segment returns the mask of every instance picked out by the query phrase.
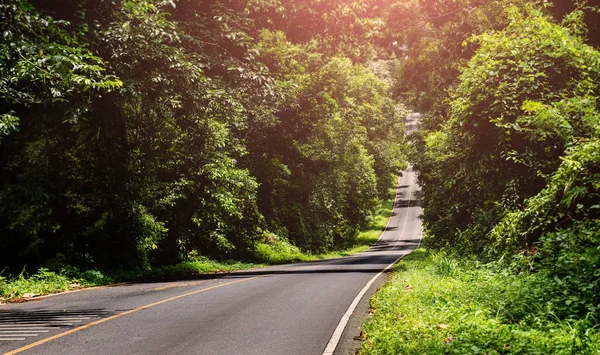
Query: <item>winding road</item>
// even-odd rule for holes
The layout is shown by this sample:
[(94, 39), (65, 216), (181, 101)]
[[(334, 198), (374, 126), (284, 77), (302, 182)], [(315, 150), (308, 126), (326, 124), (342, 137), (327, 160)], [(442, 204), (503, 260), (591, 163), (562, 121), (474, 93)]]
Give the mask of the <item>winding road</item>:
[[(9, 354), (240, 354), (246, 355), (257, 354), (350, 354), (359, 343), (355, 339), (368, 309), (368, 299), (385, 280), (385, 273), (400, 258), (418, 247), (421, 238), (420, 209), (415, 202), (417, 189), (415, 173), (409, 168), (399, 180), (393, 213), (379, 241), (367, 251), (348, 257), (269, 267), (222, 275), (210, 275), (203, 279), (188, 281), (130, 284), (92, 289), (39, 298), (25, 303), (0, 305), (0, 353)], [(412, 128), (410, 118), (407, 127)]]

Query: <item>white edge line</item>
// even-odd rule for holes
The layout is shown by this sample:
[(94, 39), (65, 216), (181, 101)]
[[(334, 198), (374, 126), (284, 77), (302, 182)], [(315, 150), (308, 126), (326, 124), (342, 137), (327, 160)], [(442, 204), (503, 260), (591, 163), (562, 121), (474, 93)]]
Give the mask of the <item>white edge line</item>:
[[(353, 301), (341, 319), (333, 333), (322, 355), (333, 355), (335, 350), (348, 323), (352, 314), (353, 314), (356, 308), (364, 295), (379, 276), (380, 276), (395, 265), (404, 255), (401, 256), (368, 281), (368, 282), (358, 294)], [(394, 209), (397, 197), (394, 201)], [(390, 214), (390, 219), (388, 220), (388, 224), (392, 217)], [(420, 245), (421, 239), (418, 244)], [(400, 176), (398, 180), (400, 182)], [(385, 231), (382, 233), (381, 237)], [(408, 218), (407, 214), (406, 218)]]
[(364, 295), (375, 281), (381, 275), (395, 265), (395, 264), (405, 255), (401, 256), (372, 278), (369, 281), (363, 288), (355, 298), (346, 312), (342, 317), (322, 355), (332, 355), (334, 352), (339, 342), (347, 324), (351, 316)]

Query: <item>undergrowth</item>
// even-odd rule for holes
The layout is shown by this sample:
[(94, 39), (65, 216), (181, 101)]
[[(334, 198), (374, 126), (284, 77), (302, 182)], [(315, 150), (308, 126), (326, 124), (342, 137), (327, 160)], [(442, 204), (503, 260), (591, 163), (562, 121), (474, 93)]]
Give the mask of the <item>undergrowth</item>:
[(384, 228), (391, 213), (393, 202), (388, 200), (383, 202), (367, 228), (359, 233), (352, 246), (346, 249), (322, 254), (313, 254), (304, 252), (297, 247), (282, 239), (272, 237), (256, 245), (254, 262), (244, 262), (236, 260), (215, 261), (202, 256), (196, 256), (175, 265), (169, 265), (140, 270), (128, 270), (109, 274), (98, 270), (90, 270), (82, 271), (77, 268), (68, 266), (57, 271), (52, 271), (46, 268), (40, 268), (35, 274), (29, 274), (24, 270), (19, 275), (11, 277), (0, 274), (0, 301), (18, 301), (25, 298), (88, 287), (105, 285), (117, 282), (172, 279), (219, 272), (229, 272), (270, 265), (330, 258), (352, 255), (366, 250), (376, 241)]
[(423, 249), (419, 249), (403, 259), (395, 268), (389, 283), (380, 289), (371, 300), (373, 314), (363, 327), (367, 338), (359, 353), (367, 354), (600, 354), (600, 331), (596, 314), (591, 312), (584, 316), (570, 317), (560, 316), (561, 305), (554, 302), (550, 289), (556, 286), (545, 273), (516, 272), (500, 262), (484, 264), (468, 259), (458, 259), (442, 252), (429, 252)]
[(30, 275), (23, 271), (17, 276), (11, 278), (0, 275), (0, 301), (5, 300), (19, 300), (25, 297), (30, 297), (93, 286), (103, 285), (114, 282), (113, 278), (98, 270), (93, 270), (81, 271), (74, 267), (66, 267), (57, 272), (51, 271), (46, 268), (41, 268), (35, 273)]
[(284, 240), (274, 237), (268, 238), (266, 242), (257, 244), (255, 255), (258, 261), (267, 264), (279, 264), (330, 258), (341, 257), (355, 254), (366, 250), (376, 242), (385, 226), (391, 214), (393, 203), (392, 199), (382, 202), (371, 221), (368, 227), (362, 230), (355, 239), (353, 245), (346, 249), (334, 251), (328, 253), (314, 254), (308, 253), (301, 250), (297, 247)]

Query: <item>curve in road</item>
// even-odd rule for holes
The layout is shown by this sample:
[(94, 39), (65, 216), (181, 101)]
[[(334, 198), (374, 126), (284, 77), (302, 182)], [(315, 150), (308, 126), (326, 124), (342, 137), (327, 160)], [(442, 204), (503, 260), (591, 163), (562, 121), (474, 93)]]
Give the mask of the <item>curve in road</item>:
[(103, 288), (43, 298), (33, 302), (5, 305), (0, 308), (0, 352), (7, 354), (204, 354), (316, 354), (347, 353), (356, 327), (346, 327), (347, 322), (358, 324), (364, 313), (353, 314), (356, 306), (363, 311), (368, 300), (361, 295), (373, 293), (373, 284), (384, 282), (380, 276), (400, 258), (419, 246), (421, 234), (420, 209), (414, 201), (418, 188), (415, 182), (415, 173), (409, 168), (400, 179), (392, 215), (378, 242), (367, 251), (349, 257), (270, 267), (223, 275), (214, 275), (209, 279), (163, 283), (142, 283)]

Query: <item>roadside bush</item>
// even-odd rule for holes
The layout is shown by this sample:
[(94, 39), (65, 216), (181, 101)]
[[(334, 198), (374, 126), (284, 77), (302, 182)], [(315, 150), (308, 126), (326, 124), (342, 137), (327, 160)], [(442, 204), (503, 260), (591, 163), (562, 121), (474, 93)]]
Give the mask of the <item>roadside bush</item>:
[(15, 278), (0, 278), (0, 297), (7, 299), (22, 297), (26, 295), (36, 295), (68, 290), (71, 284), (71, 279), (67, 277), (51, 271), (45, 268), (40, 268), (37, 273), (28, 276), (24, 271)]
[[(433, 236), (430, 246), (451, 246), (479, 253), (487, 249), (500, 254), (505, 251), (509, 254), (531, 245), (545, 232), (568, 225), (571, 218), (580, 219), (598, 199), (593, 182), (597, 178), (597, 130), (600, 115), (597, 100), (600, 78), (600, 52), (586, 44), (568, 28), (555, 23), (537, 10), (521, 12), (509, 7), (511, 22), (504, 30), (479, 35), (470, 42), (480, 46), (462, 71), (458, 86), (449, 89), (450, 107), (446, 121), (435, 130), (420, 132), (416, 146), (420, 152), (414, 156), (423, 190), (423, 221)], [(494, 229), (494, 238), (507, 242), (496, 243), (487, 236)], [(555, 172), (558, 180), (552, 187), (548, 187)], [(553, 194), (557, 194), (560, 208), (553, 208), (551, 204), (557, 201)], [(543, 211), (533, 204), (546, 204)], [(585, 200), (583, 209), (575, 200)], [(558, 197), (563, 189), (568, 195)], [(549, 190), (535, 198), (544, 188)]]
[(306, 254), (303, 254), (299, 248), (291, 244), (286, 240), (278, 238), (269, 238), (266, 242), (257, 244), (255, 248), (255, 257), (258, 262), (270, 264), (279, 264), (295, 262), (307, 260)]
[(561, 230), (544, 235), (539, 242), (540, 253), (536, 257), (533, 265), (546, 275), (544, 293), (553, 312), (561, 319), (581, 319), (587, 316), (594, 317), (595, 323), (600, 325), (600, 220), (591, 220), (576, 223), (570, 228)]

